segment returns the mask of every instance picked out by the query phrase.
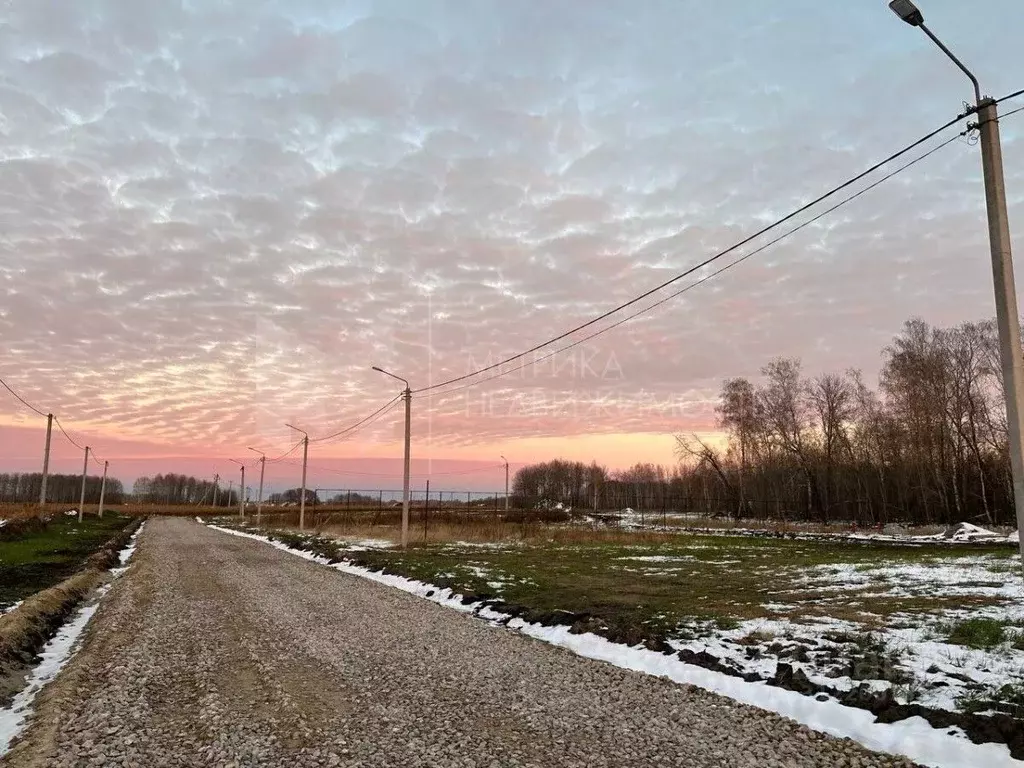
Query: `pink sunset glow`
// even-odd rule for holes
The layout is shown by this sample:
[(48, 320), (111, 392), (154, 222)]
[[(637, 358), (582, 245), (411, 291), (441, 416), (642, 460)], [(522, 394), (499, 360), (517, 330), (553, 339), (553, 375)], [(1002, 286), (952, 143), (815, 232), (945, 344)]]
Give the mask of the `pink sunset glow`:
[[(926, 60), (898, 24), (878, 24), (874, 9), (848, 9), (842, 24), (827, 22), (828, 9), (782, 25), (756, 3), (740, 35), (712, 8), (503, 4), (341, 8), (115, 2), (103, 11), (19, 3), (1, 47), (8, 79), (1, 90), (4, 239), (0, 249), (0, 376), (42, 412), (53, 412), (123, 480), (167, 471), (232, 479), (251, 445), (276, 458), (296, 442), (289, 421), (318, 438), (357, 422), (397, 395), (396, 382), (370, 370), (378, 364), (409, 379), (414, 389), (463, 375), (556, 336), (684, 270), (948, 119), (966, 95), (958, 73)], [(963, 142), (751, 260), (608, 333), (507, 375), (413, 398), (413, 485), (488, 490), (504, 487), (503, 454), (516, 466), (560, 456), (622, 469), (638, 462), (674, 464), (674, 433), (716, 433), (714, 405), (723, 378), (751, 376), (776, 355), (801, 357), (808, 373), (857, 367), (873, 379), (880, 351), (910, 315), (943, 325), (993, 314), (978, 150)], [(400, 406), (341, 441), (311, 444), (309, 487), (399, 488), (402, 416)], [(1024, 62), (1010, 30), (963, 25), (968, 8), (935, 2), (936, 25), (962, 30), (961, 50), (997, 50), (1005, 65), (986, 74), (993, 93), (1008, 92)], [(0, 391), (0, 470), (38, 471), (46, 421)], [(1007, 123), (1003, 140), (1011, 220), (1024, 222), (1024, 122)], [(53, 472), (81, 472), (81, 453), (55, 431)], [(294, 455), (267, 467), (271, 487), (298, 485)]]

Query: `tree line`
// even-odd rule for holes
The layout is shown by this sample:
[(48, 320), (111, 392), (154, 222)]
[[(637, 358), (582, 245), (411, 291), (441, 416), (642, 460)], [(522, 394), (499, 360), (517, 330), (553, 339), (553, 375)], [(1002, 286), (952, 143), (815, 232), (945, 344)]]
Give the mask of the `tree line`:
[(677, 435), (676, 466), (639, 465), (613, 473), (596, 464), (556, 460), (523, 467), (514, 475), (513, 504), (518, 507), (557, 502), (576, 508), (608, 510), (688, 511), (712, 515), (830, 522), (944, 524), (966, 521), (994, 525), (1012, 525), (1015, 519), (998, 337), (993, 320), (941, 328), (913, 318), (882, 351), (878, 390), (869, 387), (858, 369), (804, 376), (800, 359), (778, 357), (764, 365), (759, 379), (735, 378), (723, 382), (716, 414), (725, 442), (712, 441), (693, 435)]
[(650, 510), (659, 510), (681, 506), (688, 490), (678, 467), (668, 467), (647, 463), (638, 463), (629, 469), (613, 472), (595, 462), (590, 464), (557, 459), (549, 461), (525, 466), (516, 471), (511, 488), (511, 503), (518, 508), (528, 508), (558, 504), (575, 509), (604, 510), (630, 508)]
[(724, 381), (717, 411), (720, 425), (729, 435), (724, 450), (691, 436), (677, 436), (679, 455), (689, 460), (686, 473), (689, 482), (714, 486), (734, 515), (748, 514), (752, 504), (765, 504), (772, 513), (826, 522), (837, 519), (875, 523), (896, 522), (948, 524), (965, 520), (997, 525), (1014, 523), (1014, 508), (998, 337), (994, 322), (964, 323), (952, 328), (936, 328), (919, 319), (912, 319), (883, 351), (878, 392), (868, 387), (857, 369), (805, 378), (798, 359), (777, 358), (764, 365), (758, 383), (741, 378)]
[[(42, 472), (34, 473), (8, 473), (0, 474), (0, 502), (29, 503), (39, 502), (42, 483)], [(60, 504), (73, 504), (77, 507), (81, 497), (82, 475), (49, 474), (47, 478), (47, 501)], [(104, 503), (121, 504), (124, 500), (124, 488), (122, 482), (116, 478), (108, 477), (106, 483)], [(86, 476), (85, 500), (86, 504), (98, 504), (101, 490), (102, 476)]]
[(152, 477), (142, 476), (135, 481), (132, 492), (133, 499), (138, 502), (171, 505), (192, 505), (233, 507), (239, 504), (239, 495), (237, 490), (211, 481), (181, 474), (168, 473), (156, 475)]

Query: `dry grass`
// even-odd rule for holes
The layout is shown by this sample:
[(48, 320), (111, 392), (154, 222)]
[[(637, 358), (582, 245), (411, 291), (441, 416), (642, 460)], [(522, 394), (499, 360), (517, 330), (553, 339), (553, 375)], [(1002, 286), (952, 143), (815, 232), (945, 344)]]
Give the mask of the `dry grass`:
[[(39, 517), (40, 511), (38, 504), (24, 503), (0, 503), (0, 519), (4, 519), (10, 521), (29, 519)], [(52, 511), (55, 505), (48, 505), (47, 511)]]
[[(476, 543), (549, 543), (570, 545), (587, 543), (608, 544), (655, 544), (673, 540), (680, 534), (658, 531), (637, 531), (613, 528), (581, 526), (551, 525), (542, 523), (515, 523), (477, 519), (453, 520), (428, 523), (425, 533), (422, 524), (410, 524), (409, 539), (411, 544), (437, 544), (461, 542)], [(398, 520), (374, 523), (369, 520), (335, 520), (328, 521), (311, 520), (305, 529), (327, 537), (341, 539), (370, 539), (385, 540), (397, 543), (401, 541), (401, 526)], [(264, 525), (280, 530), (298, 531), (298, 520), (264, 519)]]

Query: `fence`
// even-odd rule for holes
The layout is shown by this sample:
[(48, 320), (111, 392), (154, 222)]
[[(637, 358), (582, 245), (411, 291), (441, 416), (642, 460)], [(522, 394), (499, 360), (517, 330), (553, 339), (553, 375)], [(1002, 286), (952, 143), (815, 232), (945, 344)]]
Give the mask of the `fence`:
[[(629, 499), (620, 497), (579, 500), (578, 504), (512, 494), (506, 499), (504, 491), (430, 490), (429, 483), (423, 488), (410, 488), (410, 509), (430, 508), (436, 511), (443, 509), (482, 513), (511, 511), (522, 512), (563, 512), (609, 519), (619, 517), (638, 518), (641, 523), (661, 517), (741, 517), (748, 520), (767, 521), (793, 521), (810, 519), (806, 509), (794, 509), (783, 499), (745, 499), (740, 510), (736, 497), (663, 493), (646, 495), (639, 494)], [(324, 510), (351, 511), (379, 511), (402, 508), (402, 489), (352, 489), (318, 488), (311, 491), (314, 497), (307, 502), (307, 508), (312, 505)], [(828, 519), (835, 522), (879, 523), (900, 518), (900, 509), (894, 506), (883, 510), (880, 517), (861, 499), (834, 500), (827, 511)], [(297, 501), (286, 503), (285, 507), (298, 507)]]

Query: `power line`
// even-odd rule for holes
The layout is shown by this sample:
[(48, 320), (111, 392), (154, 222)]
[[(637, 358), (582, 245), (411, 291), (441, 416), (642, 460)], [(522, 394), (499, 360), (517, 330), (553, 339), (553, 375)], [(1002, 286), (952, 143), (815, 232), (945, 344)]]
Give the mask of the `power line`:
[(291, 448), (280, 456), (276, 458), (272, 459), (266, 459), (267, 463), (275, 463), (283, 461), (283, 460), (297, 449), (303, 442), (302, 438), (294, 444)]
[(65, 429), (58, 418), (54, 415), (54, 422), (58, 427), (61, 432), (67, 440), (80, 450), (84, 450), (84, 447), (71, 437), (69, 433)]
[[(504, 464), (496, 464), (468, 470), (442, 472), (410, 473), (411, 477), (427, 478), (437, 476), (450, 476), (463, 475), (495, 470), (504, 468)], [(372, 477), (394, 477), (397, 473), (364, 472), (349, 470), (343, 470), (317, 465), (306, 464), (308, 468), (335, 474)], [(301, 465), (300, 461), (296, 459), (290, 459), (285, 462), (294, 465)]]
[(0, 385), (1, 385), (20, 402), (25, 406), (37, 414), (44, 417), (48, 415), (27, 401), (4, 381), (1, 377), (0, 380)]
[[(1024, 95), (1024, 89), (1021, 89), (1006, 95), (998, 99), (994, 99), (994, 103), (998, 104), (1011, 99), (1015, 98), (1019, 96)], [(976, 109), (971, 111), (977, 111)]]
[(368, 422), (383, 414), (386, 410), (393, 406), (403, 396), (399, 394), (368, 416), (352, 425), (336, 432), (322, 437), (314, 438), (310, 438), (310, 442), (321, 442), (345, 435), (354, 431)]
[(567, 337), (629, 307), (730, 253), (846, 188), (890, 162), (898, 158), (944, 131), (977, 109), (972, 107), (967, 111), (847, 180), (823, 194), (730, 246), (643, 293), (577, 326), (533, 347), (475, 371), (415, 390), (414, 393), (426, 392), (465, 380), (519, 359)]
[(918, 163), (960, 138), (964, 134), (957, 134), (912, 160), (887, 174), (883, 177), (818, 214), (745, 255), (736, 259), (717, 270), (654, 303), (578, 340), (557, 349), (539, 358), (529, 361), (518, 366), (437, 394), (442, 395), (450, 394), (509, 375), (546, 360), (616, 328), (637, 317), (643, 315), (756, 255), (810, 225)]
[[(0, 377), (0, 384), (21, 403), (39, 416), (47, 417), (49, 415), (27, 401), (4, 380)], [(61, 423), (58, 417), (54, 415), (53, 419), (59, 430), (69, 442), (80, 450), (86, 449), (68, 433)], [(94, 450), (90, 449), (93, 458), (99, 463), (103, 461)]]

